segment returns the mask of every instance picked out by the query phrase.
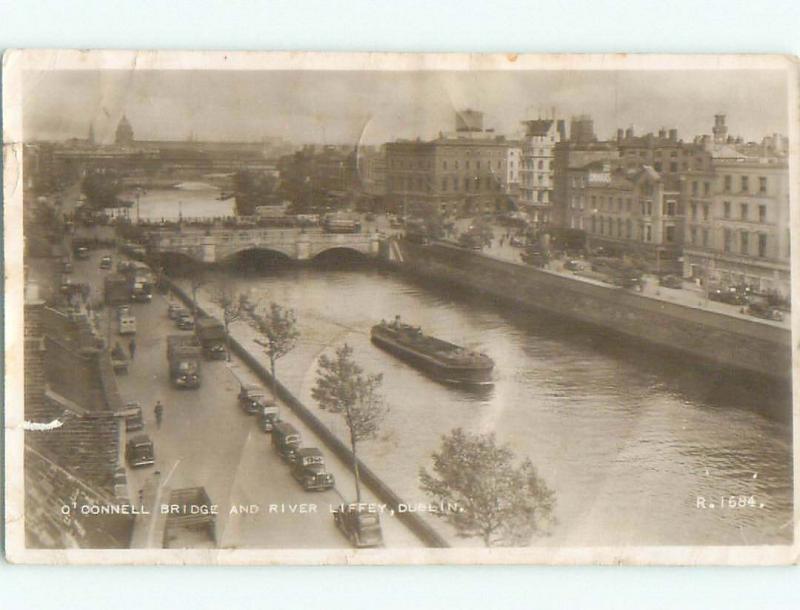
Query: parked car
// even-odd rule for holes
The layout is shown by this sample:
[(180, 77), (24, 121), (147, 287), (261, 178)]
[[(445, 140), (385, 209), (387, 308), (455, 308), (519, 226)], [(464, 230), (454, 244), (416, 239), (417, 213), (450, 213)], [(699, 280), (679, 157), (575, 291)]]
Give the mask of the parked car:
[(784, 318), (783, 312), (765, 302), (759, 301), (753, 301), (755, 302), (750, 302), (746, 310), (746, 313), (752, 316), (764, 319), (776, 321), (782, 321)]
[(295, 452), (291, 471), (294, 478), (301, 483), (306, 491), (315, 490), (325, 490), (333, 488), (335, 484), (335, 480), (332, 474), (327, 472), (323, 455), (319, 449), (306, 447), (298, 449)]
[(183, 330), (193, 330), (194, 326), (194, 321), (193, 317), (191, 313), (185, 310), (182, 310), (176, 319), (176, 328)]
[(273, 426), (271, 438), (272, 445), (282, 458), (290, 463), (294, 461), (295, 452), (300, 448), (301, 438), (299, 431), (290, 424), (286, 422), (279, 422)]
[(370, 511), (367, 505), (351, 504), (341, 506), (333, 510), (333, 516), (335, 524), (350, 541), (353, 546), (358, 548), (382, 546), (383, 542), (382, 532), (378, 513)]
[(735, 305), (746, 305), (748, 302), (747, 297), (735, 290), (718, 288), (709, 291), (708, 296), (709, 300)]
[(151, 465), (155, 464), (154, 453), (154, 447), (153, 443), (147, 434), (141, 433), (128, 440), (126, 444), (126, 450), (125, 454), (128, 465), (133, 468)]
[(87, 247), (82, 246), (75, 249), (75, 257), (81, 260), (85, 260), (89, 258), (89, 251)]
[(182, 312), (187, 311), (182, 306), (176, 303), (170, 303), (168, 307), (168, 317), (173, 320), (177, 319)]
[(525, 243), (524, 239), (516, 236), (512, 236), (509, 241), (509, 245), (513, 247), (524, 247)]
[(659, 278), (659, 285), (664, 287), (673, 288), (683, 288), (683, 279), (676, 275), (664, 275)]
[(101, 258), (99, 268), (108, 270), (112, 269), (113, 265), (112, 256), (106, 255)]
[(580, 261), (572, 259), (573, 260), (567, 260), (564, 264), (564, 269), (571, 271), (579, 271), (583, 269), (583, 265)]
[(261, 412), (262, 408), (268, 401), (265, 390), (259, 386), (255, 385), (243, 385), (238, 395), (238, 401), (241, 408), (248, 414), (253, 415)]
[(144, 429), (144, 421), (141, 407), (138, 402), (133, 401), (126, 403), (126, 413), (125, 418), (126, 432), (131, 432)]
[(263, 432), (271, 432), (276, 424), (280, 421), (279, 407), (273, 400), (268, 400), (261, 405), (261, 411), (259, 415), (259, 425)]

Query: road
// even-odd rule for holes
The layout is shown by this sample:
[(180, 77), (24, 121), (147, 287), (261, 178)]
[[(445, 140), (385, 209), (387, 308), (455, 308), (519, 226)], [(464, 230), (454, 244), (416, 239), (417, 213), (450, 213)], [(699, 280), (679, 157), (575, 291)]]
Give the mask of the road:
[[(128, 374), (117, 378), (123, 400), (140, 402), (144, 412), (145, 430), (155, 443), (156, 467), (129, 471), (130, 497), (135, 498), (156, 470), (160, 471), (163, 485), (173, 488), (203, 486), (219, 509), (217, 520), (217, 539), (220, 548), (250, 548), (313, 549), (349, 547), (349, 543), (333, 524), (330, 508), (353, 498), (352, 476), (347, 466), (330, 454), (318, 438), (284, 406), (281, 415), (301, 431), (304, 445), (322, 448), (330, 472), (337, 478), (337, 488), (323, 492), (305, 492), (269, 444), (270, 437), (259, 429), (256, 417), (247, 415), (238, 407), (237, 396), (240, 381), (257, 383), (255, 376), (239, 361), (204, 361), (202, 387), (199, 391), (173, 389), (169, 382), (164, 340), (168, 334), (185, 332), (176, 330), (167, 316), (168, 298), (156, 294), (152, 303), (132, 305), (137, 320), (136, 353)], [(75, 281), (87, 281), (92, 287), (92, 301), (101, 298), (103, 277), (110, 272), (99, 269), (99, 259), (109, 250), (94, 250), (88, 260), (75, 261)], [(418, 547), (423, 545), (399, 520), (387, 514), (382, 517), (386, 547)], [(161, 429), (156, 426), (153, 407), (158, 399), (166, 408)], [(256, 514), (232, 512), (236, 507), (256, 505), (259, 510)], [(127, 347), (128, 338), (116, 335), (116, 326), (112, 324), (112, 339)], [(97, 324), (103, 331), (107, 328), (104, 317)], [(377, 502), (368, 492), (364, 501)], [(111, 252), (116, 267), (117, 254)], [(302, 513), (291, 510), (317, 511)]]

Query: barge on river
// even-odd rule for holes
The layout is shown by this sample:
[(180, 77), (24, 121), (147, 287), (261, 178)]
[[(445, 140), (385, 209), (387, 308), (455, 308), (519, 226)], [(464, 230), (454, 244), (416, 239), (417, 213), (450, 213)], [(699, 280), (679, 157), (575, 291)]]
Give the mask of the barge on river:
[(400, 322), (399, 316), (392, 322), (382, 322), (371, 328), (371, 339), (373, 343), (440, 381), (456, 384), (492, 384), (493, 360), (488, 356), (422, 333), (421, 328)]

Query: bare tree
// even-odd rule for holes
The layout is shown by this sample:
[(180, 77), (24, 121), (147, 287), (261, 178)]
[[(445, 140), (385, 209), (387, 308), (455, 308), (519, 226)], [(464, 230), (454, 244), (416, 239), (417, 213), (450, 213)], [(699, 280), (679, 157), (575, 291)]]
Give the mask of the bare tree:
[(276, 364), (278, 360), (287, 354), (295, 347), (299, 333), (297, 329), (296, 317), (293, 309), (283, 307), (273, 302), (267, 311), (261, 314), (254, 312), (250, 314), (253, 326), (260, 336), (254, 341), (263, 347), (269, 359), (273, 385), (273, 395), (277, 398), (277, 387)]
[(349, 431), (356, 491), (357, 503), (361, 502), (360, 478), (357, 454), (357, 443), (375, 436), (388, 409), (379, 391), (382, 384), (382, 375), (365, 374), (362, 368), (354, 361), (352, 348), (346, 344), (337, 349), (333, 358), (322, 355), (319, 360), (316, 383), (311, 395), (319, 404), (321, 408), (344, 416)]
[(232, 284), (224, 279), (216, 285), (211, 295), (211, 301), (221, 309), (225, 336), (226, 359), (229, 363), (231, 359), (230, 352), (230, 324), (241, 319), (242, 315), (242, 301), (240, 295), (235, 292)]
[(441, 449), (433, 454), (433, 469), (436, 476), (431, 476), (423, 467), (420, 471), (421, 488), (439, 503), (450, 509), (435, 513), (452, 524), (461, 537), (480, 537), (487, 547), (496, 545), (515, 546), (527, 545), (535, 533), (545, 533), (554, 522), (552, 514), (555, 506), (555, 494), (538, 475), (530, 459), (525, 459), (518, 467), (513, 464), (515, 456), (509, 446), (498, 446), (494, 434), (471, 434), (459, 428), (442, 437)]

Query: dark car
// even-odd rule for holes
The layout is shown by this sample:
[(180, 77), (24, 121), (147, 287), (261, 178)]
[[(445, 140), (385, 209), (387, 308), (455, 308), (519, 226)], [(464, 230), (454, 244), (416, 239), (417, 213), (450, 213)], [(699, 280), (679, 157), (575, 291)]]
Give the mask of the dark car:
[(251, 415), (256, 414), (261, 412), (262, 408), (268, 401), (265, 390), (256, 385), (243, 385), (238, 395), (239, 406), (247, 413)]
[(151, 465), (155, 464), (154, 453), (154, 446), (152, 441), (146, 434), (142, 433), (135, 436), (126, 443), (126, 449), (125, 454), (128, 465), (133, 468)]
[(326, 470), (324, 458), (320, 450), (316, 448), (300, 448), (295, 451), (294, 458), (291, 471), (294, 478), (301, 483), (306, 491), (317, 490), (325, 490), (333, 488), (335, 484), (334, 476)]
[(125, 424), (127, 433), (144, 429), (144, 423), (142, 409), (138, 402), (128, 402), (126, 405)]
[(750, 302), (747, 308), (746, 313), (752, 316), (764, 319), (776, 321), (782, 321), (784, 317), (783, 313), (778, 309), (765, 302), (760, 301)]
[(178, 318), (182, 312), (187, 311), (183, 307), (176, 303), (170, 303), (168, 307), (168, 317), (174, 320)]
[(180, 312), (176, 320), (176, 325), (178, 329), (185, 330), (193, 330), (194, 326), (194, 320), (192, 315), (190, 312), (183, 310), (185, 311)]
[(683, 288), (683, 279), (676, 275), (664, 275), (659, 278), (659, 285), (665, 287), (678, 289)]
[(571, 271), (579, 271), (583, 269), (583, 266), (580, 261), (572, 259), (574, 260), (567, 260), (564, 264), (564, 269)]
[(75, 257), (81, 260), (85, 260), (89, 258), (89, 251), (87, 247), (80, 246), (75, 251)]
[(113, 265), (112, 257), (108, 255), (106, 255), (101, 258), (100, 263), (99, 265), (101, 269), (112, 269)]
[(509, 245), (513, 247), (525, 247), (525, 240), (519, 237), (514, 236), (512, 237), (511, 237), (509, 241)]
[(735, 290), (717, 288), (719, 289), (709, 290), (708, 297), (710, 300), (734, 305), (744, 305), (748, 303), (747, 297)]
[(272, 445), (282, 458), (290, 462), (294, 461), (295, 452), (300, 448), (301, 438), (299, 431), (290, 424), (286, 422), (278, 422), (273, 428), (271, 438)]
[(367, 505), (350, 504), (340, 506), (334, 510), (333, 515), (335, 524), (350, 541), (353, 546), (358, 548), (382, 546), (383, 542), (382, 532), (378, 512), (370, 511)]
[(261, 411), (259, 414), (259, 425), (262, 431), (267, 432), (271, 432), (276, 424), (280, 421), (279, 407), (273, 400), (268, 400), (261, 405)]

